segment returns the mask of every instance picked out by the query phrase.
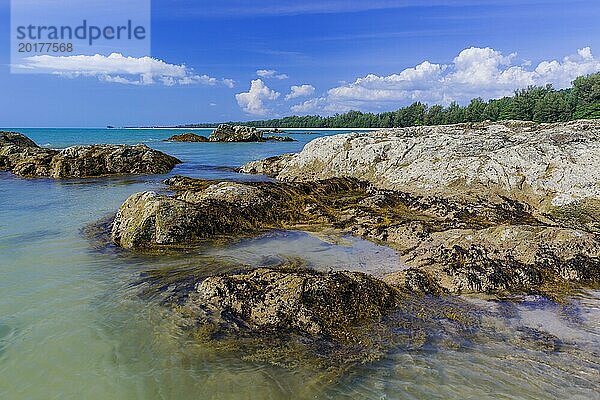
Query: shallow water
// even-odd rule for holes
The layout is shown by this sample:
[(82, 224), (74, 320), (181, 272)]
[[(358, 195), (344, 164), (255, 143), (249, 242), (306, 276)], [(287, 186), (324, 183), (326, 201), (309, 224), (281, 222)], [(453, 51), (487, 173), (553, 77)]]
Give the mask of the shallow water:
[[(82, 228), (114, 212), (130, 194), (143, 190), (161, 188), (160, 177), (127, 177), (81, 181), (26, 180), (0, 173), (0, 379), (0, 399), (178, 399), (183, 398), (222, 399), (355, 398), (389, 399), (472, 398), (533, 399), (600, 399), (600, 292), (584, 293), (563, 306), (536, 297), (517, 303), (466, 299), (472, 306), (487, 311), (482, 319), (484, 327), (467, 340), (450, 328), (440, 332), (438, 339), (415, 349), (398, 348), (379, 361), (354, 368), (334, 383), (310, 367), (290, 371), (258, 363), (242, 361), (236, 354), (218, 355), (187, 342), (178, 332), (170, 314), (156, 302), (140, 297), (134, 284), (146, 270), (201, 263), (212, 269), (210, 257), (253, 265), (274, 264), (287, 257), (300, 257), (316, 268), (342, 267), (382, 274), (397, 265), (397, 255), (388, 249), (353, 238), (322, 237), (300, 232), (272, 232), (225, 247), (206, 249), (195, 254), (153, 257), (99, 249), (82, 234)], [(209, 178), (262, 179), (258, 177), (239, 175), (220, 167), (234, 167), (250, 160), (298, 150), (316, 135), (294, 135), (299, 143), (187, 144), (161, 142), (173, 132), (166, 130), (21, 130), (39, 143), (59, 147), (83, 143), (144, 143), (177, 156), (186, 162), (171, 173)], [(549, 334), (556, 346), (548, 346), (548, 339), (537, 337), (539, 331)]]

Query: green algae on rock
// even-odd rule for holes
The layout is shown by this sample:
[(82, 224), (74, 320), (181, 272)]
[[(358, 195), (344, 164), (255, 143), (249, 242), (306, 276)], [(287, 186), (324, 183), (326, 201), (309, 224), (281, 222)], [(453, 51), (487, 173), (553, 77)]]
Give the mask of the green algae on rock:
[(185, 277), (188, 289), (184, 297), (177, 296), (172, 308), (181, 319), (180, 324), (196, 343), (216, 351), (233, 352), (244, 359), (269, 363), (292, 368), (300, 363), (328, 371), (330, 378), (335, 379), (354, 365), (379, 360), (393, 348), (417, 349), (439, 336), (444, 325), (452, 325), (451, 331), (470, 331), (479, 324), (479, 310), (466, 307), (461, 300), (413, 296), (366, 274), (355, 272), (319, 272), (296, 265), (283, 265), (276, 267), (261, 267), (249, 270), (245, 269), (207, 277), (196, 277), (196, 285), (190, 290), (190, 275)]
[(209, 181), (175, 176), (166, 181), (175, 194), (170, 196), (149, 192), (134, 194), (122, 205), (112, 225), (112, 238), (117, 245), (127, 248), (159, 248), (163, 246), (189, 246), (200, 240), (253, 235), (272, 228), (317, 230), (330, 227), (389, 245), (402, 253), (397, 272), (385, 277), (386, 281), (404, 289), (434, 293), (538, 291), (573, 282), (577, 284), (592, 285), (600, 282), (600, 244), (596, 234), (572, 228), (550, 226), (534, 217), (531, 206), (510, 199), (499, 198), (491, 202), (482, 199), (476, 204), (434, 197), (418, 197), (397, 191), (377, 189), (368, 183), (355, 180), (338, 178), (315, 182), (256, 182), (246, 183)]
[(476, 203), (482, 198), (492, 201), (500, 196), (530, 205), (538, 216), (562, 215), (572, 221), (593, 230), (599, 226), (596, 218), (598, 207), (592, 204), (600, 199), (600, 120), (582, 120), (564, 123), (542, 124), (519, 121), (486, 122), (439, 126), (425, 126), (380, 130), (368, 133), (343, 134), (319, 138), (307, 144), (301, 152), (292, 157), (286, 156), (283, 160), (254, 161), (241, 168), (249, 173), (262, 163), (270, 175), (281, 181), (317, 181), (336, 177), (351, 178), (367, 181), (379, 188), (399, 191), (421, 197), (432, 196)]
[(100, 145), (74, 146), (60, 150), (44, 148), (38, 146), (28, 138), (20, 133), (0, 132), (0, 170), (6, 170), (23, 177), (45, 177), (57, 179), (95, 177), (113, 175), (136, 174), (164, 174), (170, 171), (181, 161), (173, 157), (148, 147), (142, 144), (132, 146), (124, 145)]

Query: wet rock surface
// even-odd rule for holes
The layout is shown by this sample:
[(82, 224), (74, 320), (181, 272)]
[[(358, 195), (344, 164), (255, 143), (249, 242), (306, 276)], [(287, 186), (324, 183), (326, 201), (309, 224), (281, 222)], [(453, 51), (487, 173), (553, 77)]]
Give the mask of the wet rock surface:
[(556, 291), (570, 283), (592, 285), (600, 283), (600, 242), (597, 234), (573, 228), (553, 226), (537, 219), (527, 205), (512, 201), (471, 204), (448, 201), (442, 198), (420, 198), (404, 193), (378, 189), (367, 183), (349, 179), (330, 179), (325, 181), (296, 183), (264, 182), (245, 183), (208, 181), (175, 176), (165, 182), (175, 194), (170, 196), (149, 192), (133, 195), (123, 204), (112, 225), (112, 238), (117, 245), (127, 248), (157, 248), (165, 246), (185, 247), (203, 240), (255, 235), (267, 229), (319, 229), (330, 227), (388, 245), (399, 251), (398, 272), (385, 277), (386, 281), (403, 289), (428, 293), (511, 292)]
[(347, 335), (350, 328), (362, 325), (379, 320), (396, 307), (400, 298), (400, 293), (393, 287), (368, 275), (355, 272), (340, 272), (324, 273), (307, 269), (289, 268), (258, 268), (247, 272), (225, 275), (211, 276), (198, 283), (194, 292), (190, 294), (186, 301), (186, 306), (196, 310), (198, 316), (202, 315), (213, 324), (221, 325), (222, 329), (247, 330), (257, 332), (280, 332), (291, 331), (311, 336), (321, 335), (341, 341), (354, 340)]
[(480, 310), (468, 309), (462, 301), (458, 300), (412, 296), (367, 274), (343, 271), (333, 272), (318, 272), (299, 265), (287, 264), (281, 266), (241, 270), (210, 276), (187, 275), (177, 278), (185, 283), (180, 284), (166, 276), (151, 278), (153, 287), (161, 285), (161, 280), (166, 279), (170, 288), (177, 286), (184, 292), (172, 293), (166, 302), (181, 319), (181, 327), (195, 342), (213, 350), (233, 353), (247, 360), (264, 362), (292, 368), (300, 363), (328, 370), (333, 380), (340, 377), (349, 367), (382, 359), (391, 348), (418, 349), (435, 340), (448, 325), (453, 332), (467, 332), (478, 324)]
[(180, 161), (176, 158), (150, 148), (142, 144), (132, 146), (124, 145), (102, 145), (74, 146), (61, 150), (42, 148), (22, 134), (1, 132), (0, 137), (0, 169), (9, 171), (17, 175), (25, 177), (45, 177), (57, 179), (74, 178), (81, 178), (128, 174), (164, 174), (172, 170)]

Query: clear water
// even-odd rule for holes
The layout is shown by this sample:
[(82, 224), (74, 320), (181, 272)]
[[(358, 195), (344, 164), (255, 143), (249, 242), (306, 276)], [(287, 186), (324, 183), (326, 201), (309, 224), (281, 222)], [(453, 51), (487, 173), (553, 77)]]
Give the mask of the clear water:
[[(208, 256), (256, 265), (274, 263), (285, 257), (301, 257), (318, 269), (333, 265), (380, 274), (392, 269), (398, 260), (394, 251), (352, 238), (327, 238), (299, 232), (275, 232), (236, 243), (228, 248), (207, 249), (197, 255), (154, 257), (99, 250), (82, 234), (82, 228), (111, 213), (133, 192), (159, 188), (162, 177), (127, 177), (81, 181), (25, 180), (3, 173), (0, 178), (0, 399), (286, 399), (295, 398), (442, 399), (491, 398), (514, 399), (600, 399), (600, 292), (586, 292), (562, 307), (535, 297), (520, 303), (499, 303), (467, 298), (473, 305), (491, 311), (484, 322), (491, 330), (460, 346), (433, 344), (416, 350), (394, 350), (381, 361), (354, 368), (333, 384), (308, 367), (290, 371), (258, 363), (244, 362), (234, 355), (218, 357), (195, 347), (179, 335), (175, 322), (158, 304), (139, 297), (134, 283), (145, 270), (205, 262)], [(160, 141), (174, 132), (166, 130), (18, 129), (42, 145), (57, 147), (87, 143), (143, 143), (176, 156), (186, 162), (171, 173), (208, 178), (261, 179), (237, 174), (221, 167), (233, 167), (254, 159), (300, 150), (314, 135), (293, 135), (299, 142), (253, 143), (244, 144), (168, 143)], [(537, 328), (556, 336), (563, 344), (557, 352), (509, 339), (521, 327)]]

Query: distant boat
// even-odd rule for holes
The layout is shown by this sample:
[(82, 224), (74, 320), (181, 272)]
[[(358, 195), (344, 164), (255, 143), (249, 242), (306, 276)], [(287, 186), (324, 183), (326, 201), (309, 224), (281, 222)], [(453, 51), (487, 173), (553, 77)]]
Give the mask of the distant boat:
[(116, 127), (109, 125), (108, 124), (107, 129), (113, 129)]

